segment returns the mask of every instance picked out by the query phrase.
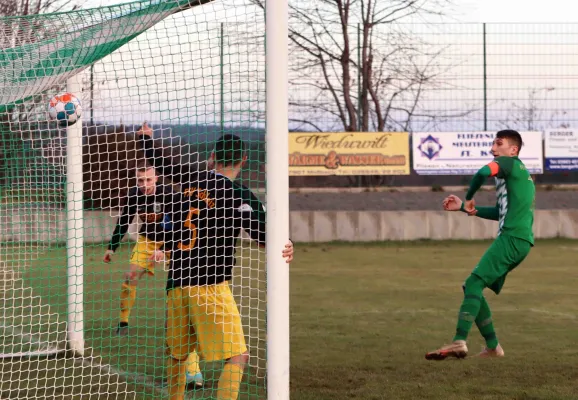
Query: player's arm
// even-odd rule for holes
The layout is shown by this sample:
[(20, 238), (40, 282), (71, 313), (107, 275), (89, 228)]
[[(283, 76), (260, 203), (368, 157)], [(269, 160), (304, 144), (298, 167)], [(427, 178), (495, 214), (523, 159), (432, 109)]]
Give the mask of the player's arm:
[[(241, 219), (243, 229), (250, 235), (251, 239), (257, 243), (261, 247), (265, 247), (266, 243), (266, 211), (263, 204), (249, 189), (245, 188), (242, 198), (244, 199), (236, 211)], [(282, 251), (282, 256), (285, 260), (288, 263), (292, 262), (294, 255), (294, 248), (293, 243), (290, 238)]]
[(490, 177), (506, 178), (510, 174), (513, 164), (513, 159), (510, 157), (496, 157), (493, 161), (479, 169), (472, 179), (467, 193), (465, 199), (467, 201), (471, 200), (486, 180)]
[(182, 232), (181, 223), (177, 220), (177, 216), (180, 215), (180, 207), (184, 204), (181, 193), (166, 193), (163, 199), (163, 212), (170, 222), (170, 229), (165, 229), (163, 233), (164, 238), (163, 243), (158, 249), (164, 252), (171, 251), (176, 243), (181, 240)]
[[(475, 207), (476, 213), (474, 214), (478, 217), (483, 219), (494, 220), (496, 221), (499, 220), (499, 209), (497, 205), (492, 207), (482, 206), (477, 206)], [(466, 212), (464, 205), (466, 203), (462, 203), (460, 210), (460, 211), (465, 212)]]
[(494, 161), (493, 161), (478, 170), (471, 180), (470, 185), (466, 194), (465, 200), (467, 201), (472, 199), (476, 193), (486, 181), (490, 177), (498, 175), (499, 169), (499, 165)]
[(242, 227), (249, 235), (253, 241), (254, 241), (264, 248), (266, 241), (266, 211), (262, 202), (248, 189), (244, 188), (241, 198), (241, 202), (236, 211), (242, 222)]
[(178, 216), (182, 214), (181, 208), (185, 203), (180, 192), (168, 194), (164, 198), (164, 212), (170, 217), (172, 228), (164, 231), (164, 239), (162, 244), (158, 249), (154, 251), (150, 257), (150, 260), (157, 262), (165, 262), (168, 253), (174, 250), (178, 243), (182, 241), (182, 234), (183, 232), (182, 221), (178, 219)]
[[(477, 191), (489, 177), (496, 176), (499, 174), (499, 164), (493, 161), (484, 166), (475, 174), (470, 183), (469, 189), (466, 194), (465, 200), (468, 201), (472, 200)], [(463, 202), (460, 209), (470, 215), (475, 215), (481, 218), (491, 220), (499, 220), (499, 211), (497, 207), (484, 207), (476, 206), (474, 211), (465, 208), (467, 202)]]
[(154, 166), (159, 173), (169, 178), (174, 182), (179, 183), (190, 182), (195, 179), (191, 177), (196, 174), (191, 165), (181, 164), (171, 164), (171, 157), (164, 157), (162, 150), (154, 146), (154, 140), (151, 135), (143, 134), (139, 134), (138, 142), (145, 154), (145, 157), (150, 164)]
[(120, 215), (117, 220), (117, 222), (110, 241), (108, 247), (108, 251), (114, 253), (119, 246), (121, 242), (128, 230), (131, 220), (134, 216), (137, 208), (134, 199), (136, 198), (136, 194), (131, 190), (128, 194), (123, 207)]

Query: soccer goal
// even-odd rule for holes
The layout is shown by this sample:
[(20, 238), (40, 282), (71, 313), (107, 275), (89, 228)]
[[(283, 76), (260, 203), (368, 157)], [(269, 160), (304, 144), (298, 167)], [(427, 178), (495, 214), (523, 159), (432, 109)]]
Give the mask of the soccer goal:
[[(148, 256), (172, 228), (164, 207), (183, 186), (179, 178), (155, 168), (153, 179), (140, 170), (157, 159), (195, 171), (213, 169), (213, 144), (224, 134), (234, 134), (244, 141), (246, 160), (235, 181), (249, 188), (267, 208), (266, 250), (254, 243), (244, 230), (236, 241), (236, 258), (231, 279), (226, 279), (241, 315), (244, 338), (250, 355), (239, 391), (239, 399), (289, 399), (289, 268), (280, 254), (289, 236), (288, 199), (287, 0), (144, 0), (122, 3), (112, 0), (104, 7), (21, 17), (0, 17), (0, 316), (0, 398), (5, 399), (149, 399), (168, 398), (166, 340), (165, 335), (168, 263), (153, 263)], [(217, 398), (222, 360), (198, 349), (199, 361), (187, 358), (187, 398)], [(172, 195), (149, 194), (149, 199), (130, 207), (131, 197), (143, 199), (150, 187)], [(65, 93), (79, 100), (79, 106), (72, 106), (69, 97), (54, 97)]]

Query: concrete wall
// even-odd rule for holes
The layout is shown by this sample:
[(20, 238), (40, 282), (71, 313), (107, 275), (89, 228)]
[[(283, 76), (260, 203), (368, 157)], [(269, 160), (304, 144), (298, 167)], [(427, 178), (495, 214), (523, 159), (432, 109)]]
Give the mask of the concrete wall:
[[(475, 217), (469, 217), (465, 214), (460, 212), (426, 211), (329, 212), (325, 211), (311, 211), (309, 212), (292, 212), (290, 218), (292, 240), (300, 242), (358, 241), (406, 240), (426, 239), (437, 240), (452, 239), (457, 240), (486, 239), (494, 238), (497, 231), (497, 222), (485, 220)], [(578, 238), (578, 210), (537, 210), (535, 214), (534, 233), (536, 238), (551, 238), (555, 237)]]
[[(17, 241), (64, 242), (66, 240), (67, 224), (66, 212), (62, 210), (40, 209), (31, 207), (25, 208), (3, 209), (0, 218), (0, 242)], [(109, 241), (115, 226), (118, 211), (112, 210), (110, 211), (85, 211), (83, 220), (85, 237), (85, 243), (95, 243)], [(134, 223), (129, 227), (129, 231), (124, 240), (135, 239), (138, 226)]]
[[(436, 240), (451, 239), (469, 240), (474, 239), (489, 239), (495, 237), (497, 226), (496, 222), (468, 216), (461, 212), (425, 211), (382, 211), (368, 212), (295, 211), (290, 214), (290, 226), (291, 238), (296, 242), (363, 241), (405, 240), (428, 239)], [(9, 209), (0, 216), (0, 242), (17, 241), (61, 242), (66, 240), (66, 216), (63, 210), (31, 209)], [(578, 210), (537, 210), (535, 216), (534, 231), (536, 238), (551, 238), (555, 237), (578, 238)], [(118, 211), (85, 211), (84, 218), (85, 243), (107, 242), (110, 238), (118, 215)], [(138, 226), (133, 222), (126, 237), (135, 240)]]

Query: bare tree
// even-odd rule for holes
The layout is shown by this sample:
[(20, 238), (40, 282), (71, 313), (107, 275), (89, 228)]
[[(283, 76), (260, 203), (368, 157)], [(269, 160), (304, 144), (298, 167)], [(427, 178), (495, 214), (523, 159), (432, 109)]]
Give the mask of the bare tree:
[[(445, 60), (445, 47), (429, 44), (416, 28), (425, 26), (424, 19), (443, 15), (449, 8), (452, 0), (312, 0), (290, 1), (290, 17), (289, 24), (291, 85), (293, 89), (290, 93), (290, 113), (293, 130), (344, 131), (411, 131), (415, 129), (432, 129), (449, 119), (467, 115), (471, 110), (449, 113), (427, 110), (425, 100), (427, 91), (441, 86), (448, 71), (454, 67), (455, 60)], [(362, 185), (382, 185), (388, 177), (362, 177)], [(249, 0), (262, 8), (264, 0)], [(409, 23), (419, 21), (419, 25)]]
[(569, 128), (568, 121), (563, 121), (568, 112), (564, 110), (550, 110), (545, 106), (551, 93), (555, 91), (555, 87), (546, 87), (542, 88), (529, 88), (527, 92), (527, 99), (522, 102), (517, 101), (511, 102), (510, 107), (499, 107), (510, 110), (506, 116), (498, 121), (499, 125), (505, 128), (531, 131), (542, 130), (550, 128)]
[(55, 12), (75, 10), (81, 6), (81, 3), (85, 3), (85, 1), (75, 0), (0, 0), (0, 17), (5, 16), (20, 16), (40, 14), (48, 12)]
[[(346, 131), (396, 131), (411, 129), (412, 119), (437, 120), (453, 116), (430, 113), (423, 110), (420, 103), (427, 89), (435, 87), (439, 82), (440, 76), (451, 67), (440, 62), (444, 49), (431, 47), (403, 22), (428, 15), (442, 15), (451, 0), (320, 0), (316, 1), (297, 1), (290, 3), (290, 57), (293, 76), (291, 84), (300, 90), (294, 90), (290, 100), (294, 113), (301, 116), (292, 120), (298, 128), (321, 130), (333, 129), (326, 121), (332, 119), (339, 122), (339, 129)], [(254, 4), (264, 7), (263, 0), (249, 0)], [(307, 92), (307, 98), (298, 97), (300, 93)]]

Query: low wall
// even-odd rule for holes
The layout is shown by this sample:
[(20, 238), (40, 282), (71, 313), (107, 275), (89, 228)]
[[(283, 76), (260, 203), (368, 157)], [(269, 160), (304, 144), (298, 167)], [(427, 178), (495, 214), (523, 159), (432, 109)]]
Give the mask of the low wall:
[[(12, 241), (21, 242), (35, 241), (48, 243), (53, 242), (66, 242), (67, 223), (66, 212), (62, 210), (40, 209), (30, 207), (26, 208), (3, 209), (0, 218), (0, 242)], [(85, 211), (83, 220), (84, 228), (84, 243), (98, 243), (110, 240), (119, 212), (115, 210), (109, 211)], [(124, 240), (135, 240), (139, 228), (134, 222), (129, 226), (129, 230)]]
[[(420, 239), (443, 240), (449, 239), (456, 240), (488, 239), (495, 238), (498, 226), (497, 222), (469, 216), (460, 212), (428, 211), (362, 211), (358, 212), (328, 211), (294, 212), (290, 216), (290, 224), (291, 238), (298, 242), (362, 241), (415, 240)], [(538, 210), (535, 212), (534, 233), (536, 238), (552, 238), (557, 237), (578, 238), (578, 210)]]
[[(290, 237), (296, 242), (367, 241), (407, 240), (425, 239), (438, 240), (451, 239), (458, 240), (489, 239), (495, 237), (497, 226), (496, 222), (468, 216), (461, 212), (425, 211), (293, 211), (290, 215)], [(0, 218), (0, 242), (19, 241), (62, 242), (66, 240), (67, 219), (63, 210), (4, 209)], [(578, 238), (578, 210), (537, 210), (535, 214), (534, 231), (536, 238)], [(85, 211), (84, 220), (85, 243), (107, 242), (110, 238), (118, 215), (118, 211)], [(125, 240), (135, 240), (138, 227), (134, 221)]]

